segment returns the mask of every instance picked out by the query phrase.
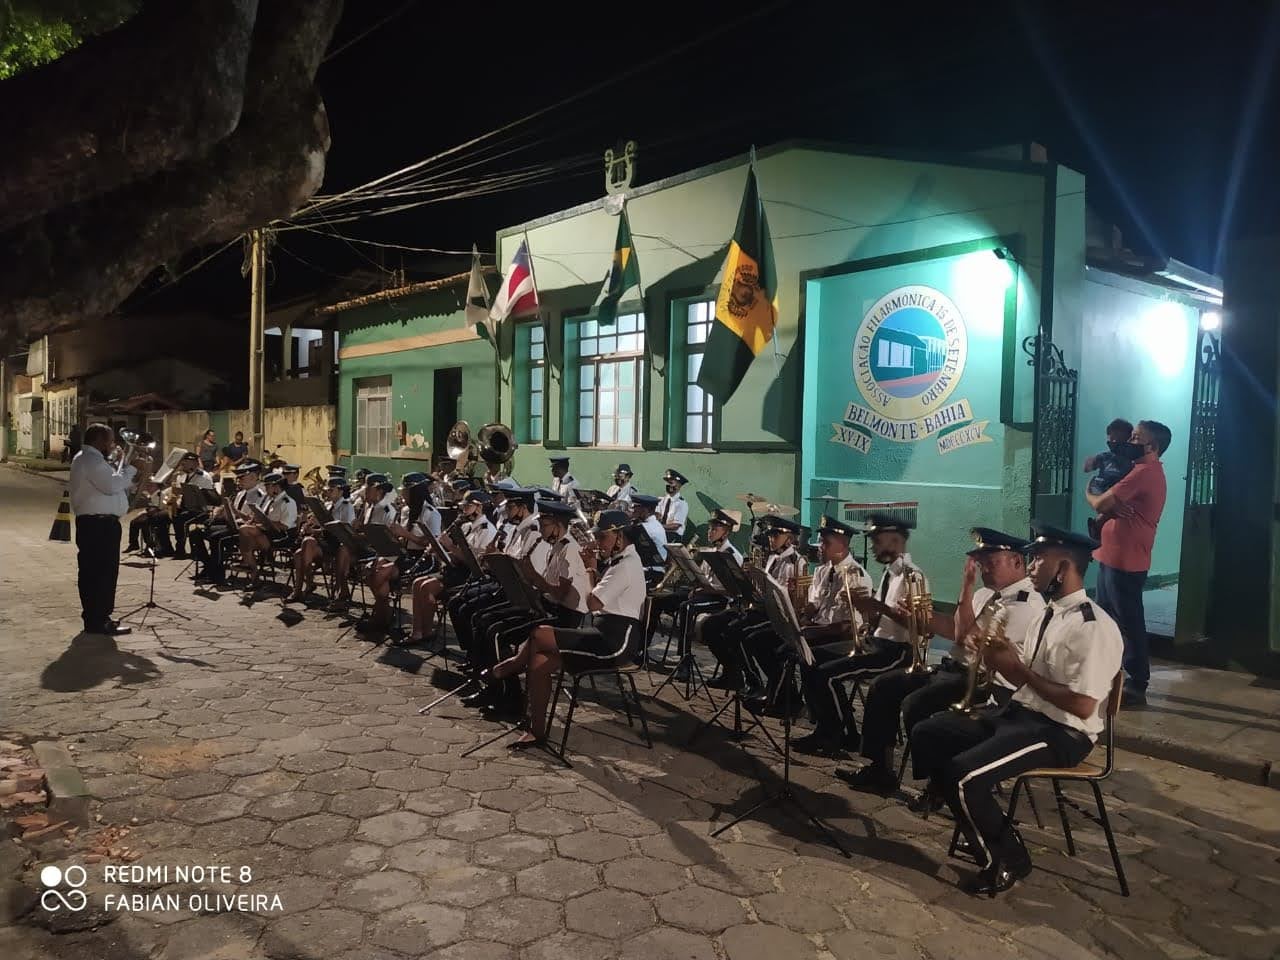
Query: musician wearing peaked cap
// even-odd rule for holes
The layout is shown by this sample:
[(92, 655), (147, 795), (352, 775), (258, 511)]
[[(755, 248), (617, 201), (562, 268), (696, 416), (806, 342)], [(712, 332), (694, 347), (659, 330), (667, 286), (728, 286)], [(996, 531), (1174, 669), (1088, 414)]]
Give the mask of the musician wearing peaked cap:
[(1031, 581), (1048, 602), (1041, 617), (1030, 625), (1020, 646), (1007, 640), (985, 646), (984, 662), (1017, 689), (1008, 704), (968, 714), (947, 710), (919, 723), (911, 733), (912, 754), (918, 773), (929, 777), (929, 785), (915, 807), (923, 812), (947, 802), (981, 869), (963, 884), (968, 893), (991, 895), (1005, 891), (1030, 873), (1032, 863), (1020, 836), (993, 792), (998, 784), (1034, 768), (1075, 766), (1089, 754), (1098, 735), (1104, 729), (1109, 697), (1120, 670), (1124, 642), (1114, 621), (1086, 596), (1083, 579), (1097, 542), (1079, 534), (1040, 524), (1028, 546)]
[[(189, 538), (192, 554), (204, 569), (194, 578), (195, 582), (210, 582), (225, 586), (225, 559), (227, 551), (239, 540), (238, 526), (233, 527), (221, 522), (214, 522), (202, 531), (191, 530)], [(251, 508), (262, 508), (267, 498), (266, 488), (259, 482), (261, 464), (249, 461), (234, 469), (239, 490), (231, 500), (232, 515), (238, 523), (252, 519)]]
[(613, 476), (613, 482), (605, 492), (612, 506), (628, 505), (635, 490), (631, 482), (633, 474), (629, 464), (619, 463), (615, 468)]
[[(992, 614), (998, 603), (1003, 610), (1006, 634), (1017, 644), (1043, 612), (1044, 602), (1026, 574), (1023, 552), (1029, 541), (990, 528), (980, 527), (970, 530), (975, 546), (966, 553), (961, 592), (953, 615), (933, 614), (932, 631), (953, 641), (951, 652), (934, 671), (895, 669), (876, 678), (866, 691), (860, 754), (871, 762), (858, 771), (836, 770), (836, 775), (856, 788), (887, 792), (899, 786), (893, 758), (899, 723), (908, 735), (920, 721), (964, 699), (973, 652), (970, 637), (983, 614)], [(1003, 704), (1011, 697), (1014, 688), (998, 673), (989, 684), (978, 689), (975, 703), (985, 703), (990, 697)], [(980, 576), (983, 585), (974, 589)]]
[[(313, 516), (300, 525), (301, 542), (294, 556), (294, 589), (286, 599), (286, 603), (299, 602), (315, 591), (314, 572), (316, 563), (332, 561), (341, 545), (330, 532), (325, 531)], [(343, 476), (335, 476), (328, 479), (322, 494), (327, 504), (332, 521), (353, 525), (356, 515), (349, 496), (349, 489)]]
[(469, 489), (463, 496), (459, 506), (459, 514), (453, 525), (440, 539), (440, 544), (449, 554), (451, 561), (449, 565), (427, 576), (417, 577), (412, 586), (413, 610), (411, 642), (420, 642), (433, 639), (436, 611), (442, 597), (457, 590), (469, 581), (471, 572), (462, 561), (462, 554), (452, 538), (465, 539), (472, 552), (478, 557), (484, 553), (496, 539), (498, 532), (485, 515), (484, 510), (492, 500), (484, 491)]
[(298, 520), (298, 503), (287, 493), (283, 475), (273, 471), (262, 478), (268, 498), (258, 507), (266, 517), (266, 523), (251, 522), (243, 524), (239, 530), (240, 554), (248, 573), (250, 589), (258, 586), (258, 567), (263, 553), (278, 548), (291, 549), (296, 540), (296, 531)]
[(571, 505), (576, 505), (578, 484), (576, 480), (569, 472), (570, 458), (566, 456), (549, 457), (550, 469), (552, 477), (551, 491)]
[(689, 482), (686, 476), (674, 469), (668, 469), (663, 476), (665, 491), (664, 496), (659, 499), (655, 514), (667, 533), (667, 542), (681, 542), (684, 538), (690, 504), (682, 497), (682, 488)]
[[(658, 555), (665, 564), (667, 559), (666, 538), (666, 532), (662, 526), (657, 520), (654, 514), (659, 498), (647, 494), (633, 493), (631, 497), (631, 519), (642, 526), (654, 545)], [(662, 568), (659, 567), (655, 569), (660, 576)]]

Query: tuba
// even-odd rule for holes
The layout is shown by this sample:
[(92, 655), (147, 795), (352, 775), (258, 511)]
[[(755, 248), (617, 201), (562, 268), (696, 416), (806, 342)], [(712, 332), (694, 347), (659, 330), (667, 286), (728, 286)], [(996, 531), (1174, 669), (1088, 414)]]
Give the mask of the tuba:
[(974, 629), (974, 652), (969, 662), (966, 689), (962, 700), (950, 706), (952, 710), (971, 716), (975, 715), (979, 705), (974, 703), (978, 689), (988, 684), (991, 678), (989, 669), (984, 662), (984, 655), (988, 647), (1005, 641), (1005, 632), (1008, 616), (1007, 607), (997, 594), (982, 610)]
[(446, 438), (446, 452), (449, 458), (455, 462), (458, 474), (469, 474), (468, 466), (478, 458), (479, 452), (478, 446), (472, 439), (469, 424), (464, 420), (459, 420), (450, 429)]
[(928, 591), (923, 576), (918, 569), (911, 568), (906, 571), (906, 594), (905, 603), (909, 611), (909, 617), (907, 626), (908, 640), (912, 648), (912, 661), (906, 672), (910, 674), (928, 673), (932, 671), (927, 663), (927, 652), (932, 633), (932, 597)]
[(318, 498), (322, 497), (323, 492), (325, 488), (325, 481), (321, 478), (322, 467), (316, 466), (306, 472), (304, 476), (302, 485), (307, 495)]
[[(512, 459), (518, 446), (511, 428), (502, 423), (492, 422), (481, 427), (477, 438), (479, 458), (491, 467), (505, 467)], [(508, 470), (503, 468), (502, 473), (507, 474)]]

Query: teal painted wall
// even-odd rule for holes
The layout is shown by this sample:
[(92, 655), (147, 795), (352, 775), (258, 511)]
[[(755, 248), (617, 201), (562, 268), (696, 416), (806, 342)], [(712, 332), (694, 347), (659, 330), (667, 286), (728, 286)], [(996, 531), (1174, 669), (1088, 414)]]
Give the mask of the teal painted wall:
[[(462, 368), (462, 391), (459, 401), (459, 417), (470, 422), (474, 431), (495, 417), (497, 410), (497, 378), (494, 349), (487, 341), (472, 335), (459, 342), (400, 350), (373, 356), (341, 358), (339, 362), (338, 427), (342, 463), (402, 475), (430, 463), (434, 410), (434, 371), (450, 367)], [(340, 315), (340, 350), (421, 335), (458, 335), (464, 327), (461, 299), (465, 285), (352, 309)], [(392, 420), (407, 422), (408, 443), (388, 457), (357, 456), (352, 453), (355, 443), (354, 402), (358, 382), (364, 378), (390, 376), (392, 381)]]
[[(1196, 337), (1199, 321), (1199, 309), (1156, 286), (1089, 270), (1083, 303), (1078, 425), (1076, 447), (1078, 464), (1088, 455), (1105, 448), (1105, 425), (1119, 415), (1132, 422), (1150, 418), (1167, 424), (1172, 432), (1172, 445), (1162, 458), (1169, 491), (1166, 507), (1157, 531), (1151, 573), (1154, 577), (1177, 574), (1180, 562)], [(1074, 514), (1085, 518), (1090, 512), (1083, 494), (1089, 476), (1081, 471)]]

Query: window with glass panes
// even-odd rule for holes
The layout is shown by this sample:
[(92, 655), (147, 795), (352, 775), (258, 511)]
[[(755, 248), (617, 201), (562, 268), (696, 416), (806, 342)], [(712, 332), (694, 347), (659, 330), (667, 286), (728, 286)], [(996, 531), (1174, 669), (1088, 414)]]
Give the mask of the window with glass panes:
[(529, 443), (541, 443), (544, 438), (545, 383), (545, 330), (541, 323), (529, 325), (528, 359), (529, 367), (529, 399), (527, 433)]
[(355, 450), (356, 455), (386, 455), (390, 453), (391, 441), (391, 378), (379, 378), (371, 381), (357, 381), (355, 409), (355, 423), (356, 427)]
[(714, 434), (714, 400), (697, 383), (708, 337), (714, 320), (715, 301), (701, 301), (688, 304), (685, 340), (685, 404), (684, 445), (689, 447), (712, 446)]
[(578, 443), (607, 447), (634, 447), (639, 445), (640, 429), (640, 389), (644, 351), (644, 315), (638, 313), (618, 315), (613, 326), (601, 326), (594, 319), (582, 320), (579, 327), (579, 416)]

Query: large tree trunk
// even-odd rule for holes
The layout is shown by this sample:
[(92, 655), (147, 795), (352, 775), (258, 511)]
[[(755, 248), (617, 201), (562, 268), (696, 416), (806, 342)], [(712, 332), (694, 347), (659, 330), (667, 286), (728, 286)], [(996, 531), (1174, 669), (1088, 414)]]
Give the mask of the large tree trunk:
[[(327, 120), (313, 79), (341, 12), (342, 0), (270, 0), (227, 2), (178, 3), (202, 31), (212, 29), (208, 7), (222, 7), (221, 29), (204, 41), (220, 52), (164, 58), (170, 77), (148, 73), (151, 86), (184, 91), (193, 112), (183, 114), (180, 100), (156, 92), (156, 108), (141, 110), (147, 135), (131, 145), (129, 127), (114, 131), (103, 121), (95, 143), (113, 142), (106, 159), (99, 161), (100, 146), (82, 153), (77, 163), (66, 156), (68, 127), (93, 125), (82, 119), (83, 102), (61, 111), (62, 121), (47, 127), (46, 140), (29, 142), (25, 149), (64, 158), (63, 178), (76, 181), (69, 188), (40, 183), (40, 174), (28, 165), (28, 189), (45, 199), (24, 200), (29, 209), (46, 206), (37, 217), (23, 218), (0, 237), (8, 261), (0, 275), (0, 338), (23, 337), (88, 321), (112, 311), (158, 265), (202, 245), (225, 241), (295, 210), (321, 183), (329, 140)], [(123, 33), (125, 47), (136, 52), (137, 30), (155, 39), (153, 20), (140, 26), (133, 21), (97, 42), (106, 46)], [(235, 36), (248, 46), (242, 82), (235, 84)], [(88, 62), (109, 63), (128, 73), (128, 62), (94, 49)], [(101, 85), (127, 97), (125, 80), (109, 76), (99, 78)], [(104, 101), (99, 119), (135, 116)], [(14, 223), (10, 207), (0, 201), (0, 223)], [(6, 84), (0, 86), (0, 119), (10, 95)], [(231, 11), (252, 22), (251, 40)], [(28, 79), (23, 96), (38, 96)], [(145, 101), (146, 90), (133, 94), (133, 103)], [(53, 91), (45, 91), (44, 103), (52, 103)]]

